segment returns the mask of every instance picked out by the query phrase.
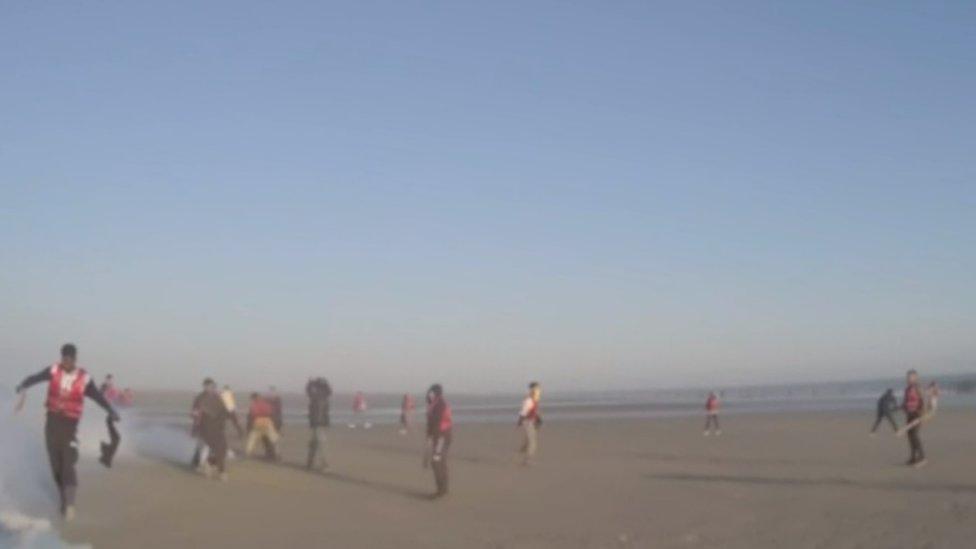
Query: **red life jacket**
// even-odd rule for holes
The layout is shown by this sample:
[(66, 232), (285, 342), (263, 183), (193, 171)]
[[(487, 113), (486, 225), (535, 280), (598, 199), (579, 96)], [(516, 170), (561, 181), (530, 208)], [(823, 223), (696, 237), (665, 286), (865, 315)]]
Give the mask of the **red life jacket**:
[[(85, 389), (90, 379), (86, 371), (78, 367), (72, 372), (65, 372), (58, 363), (51, 366), (51, 378), (49, 384), (46, 408), (51, 413), (59, 414), (72, 419), (80, 419), (83, 409)], [(69, 380), (71, 375), (75, 375), (73, 381)]]
[(251, 402), (250, 409), (250, 413), (253, 418), (270, 418), (273, 414), (273, 409), (270, 402), (269, 402), (263, 398), (259, 398)]
[(537, 400), (532, 399), (532, 403), (530, 409), (526, 415), (526, 419), (534, 422), (538, 418), (539, 414), (539, 404)]
[(718, 410), (718, 401), (717, 397), (708, 397), (706, 404), (706, 410), (710, 412), (714, 412)]
[(434, 408), (439, 402), (443, 402), (444, 407), (438, 428), (440, 433), (444, 433), (450, 430), (453, 424), (452, 419), (452, 413), (450, 405), (442, 398), (437, 398), (428, 404), (428, 408), (427, 413), (429, 418), (433, 413)]
[(440, 424), (440, 432), (444, 433), (451, 430), (453, 422), (452, 421), (452, 413), (450, 405), (444, 400), (444, 408)]
[(922, 406), (922, 398), (919, 390), (916, 385), (911, 385), (906, 388), (904, 395), (903, 402), (904, 410), (908, 413), (915, 413), (920, 411)]

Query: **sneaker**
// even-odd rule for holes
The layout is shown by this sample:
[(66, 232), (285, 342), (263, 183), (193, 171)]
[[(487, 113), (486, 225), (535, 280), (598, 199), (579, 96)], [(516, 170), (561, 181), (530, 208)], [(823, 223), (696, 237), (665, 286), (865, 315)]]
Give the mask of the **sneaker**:
[(706, 431), (703, 432), (703, 436), (710, 436), (711, 432), (706, 430)]
[(718, 430), (714, 432), (716, 436), (720, 436), (722, 435), (722, 431), (721, 430)]
[(70, 522), (74, 520), (76, 515), (76, 511), (74, 505), (69, 505), (65, 507), (63, 514), (65, 522)]
[(913, 465), (913, 467), (917, 469), (920, 468), (924, 467), (927, 463), (927, 459), (923, 459), (916, 461)]

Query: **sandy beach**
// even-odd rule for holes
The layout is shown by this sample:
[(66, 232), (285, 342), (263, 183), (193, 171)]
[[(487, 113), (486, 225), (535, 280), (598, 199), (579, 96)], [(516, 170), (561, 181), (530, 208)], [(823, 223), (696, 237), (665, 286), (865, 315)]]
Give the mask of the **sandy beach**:
[(969, 547), (976, 538), (976, 474), (971, 465), (976, 446), (971, 429), (976, 411), (946, 409), (922, 431), (931, 463), (920, 471), (906, 467), (907, 443), (884, 430), (874, 439), (866, 434), (873, 418), (870, 412), (744, 415), (724, 417), (723, 437), (702, 437), (700, 417), (645, 420), (550, 422), (543, 427), (538, 464), (525, 469), (511, 459), (520, 439), (511, 424), (458, 424), (451, 459), (452, 494), (445, 500), (428, 501), (433, 479), (421, 466), (421, 435), (399, 436), (391, 425), (352, 430), (343, 425), (331, 428), (328, 446), (331, 471), (321, 474), (303, 470), (306, 430), (300, 425), (286, 426), (282, 463), (232, 460), (229, 483), (208, 481), (175, 460), (142, 455), (125, 457), (111, 470), (100, 469), (88, 458), (83, 465), (78, 520), (60, 529), (66, 541), (91, 543), (96, 548), (153, 547), (479, 547), (502, 548), (571, 547), (694, 547), (767, 548), (868, 547), (901, 548)]

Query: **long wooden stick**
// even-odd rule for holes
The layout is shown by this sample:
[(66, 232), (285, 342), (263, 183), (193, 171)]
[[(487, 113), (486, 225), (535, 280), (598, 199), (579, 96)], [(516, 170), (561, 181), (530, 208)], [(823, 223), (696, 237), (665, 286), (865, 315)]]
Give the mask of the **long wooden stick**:
[(902, 436), (909, 430), (919, 425), (924, 422), (929, 421), (935, 415), (934, 411), (923, 415), (917, 418), (900, 428), (896, 433), (897, 436)]

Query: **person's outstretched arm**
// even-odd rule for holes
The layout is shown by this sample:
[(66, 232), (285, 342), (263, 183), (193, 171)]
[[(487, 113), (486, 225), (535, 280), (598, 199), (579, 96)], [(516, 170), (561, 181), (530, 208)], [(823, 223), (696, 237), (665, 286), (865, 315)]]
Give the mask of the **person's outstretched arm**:
[(38, 373), (26, 377), (16, 388), (16, 392), (19, 393), (36, 384), (46, 381), (50, 381), (51, 377), (51, 367), (46, 367)]
[(98, 388), (92, 380), (89, 381), (85, 388), (85, 396), (93, 400), (108, 413), (110, 418), (114, 421), (118, 421), (120, 417), (110, 404), (105, 398), (102, 392)]

